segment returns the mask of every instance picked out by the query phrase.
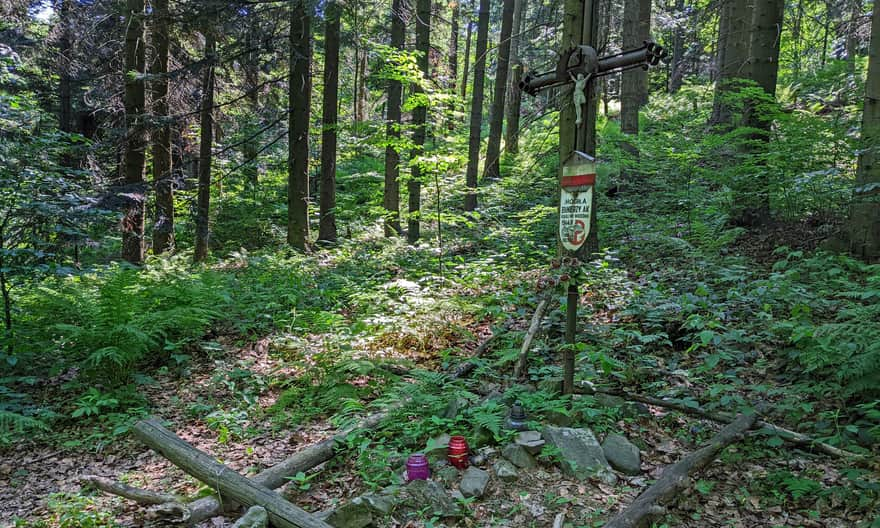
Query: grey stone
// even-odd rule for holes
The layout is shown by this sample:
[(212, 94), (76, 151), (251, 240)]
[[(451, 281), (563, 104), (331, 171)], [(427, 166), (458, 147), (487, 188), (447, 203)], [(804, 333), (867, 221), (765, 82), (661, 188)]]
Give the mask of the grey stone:
[(552, 410), (548, 410), (543, 413), (544, 419), (549, 423), (558, 426), (562, 427), (566, 427), (570, 426), (573, 422), (573, 418), (571, 415), (561, 411)]
[(591, 430), (546, 426), (543, 432), (543, 436), (549, 446), (555, 447), (559, 452), (561, 467), (564, 474), (582, 480), (597, 477), (610, 484), (616, 483), (617, 478), (612, 471), (602, 449)]
[(474, 467), (469, 467), (464, 473), (459, 488), (462, 494), (466, 497), (483, 497), (490, 480), (489, 473), (481, 469)]
[(602, 449), (607, 460), (612, 467), (625, 474), (634, 476), (641, 474), (641, 467), (640, 452), (638, 448), (630, 442), (623, 436), (618, 434), (609, 434), (602, 444)]
[(382, 516), (390, 514), (396, 505), (395, 496), (388, 494), (379, 495), (370, 493), (372, 494), (366, 494), (360, 497), (361, 500), (368, 505), (373, 512)]
[(621, 408), (626, 404), (626, 400), (621, 397), (600, 393), (594, 394), (594, 398), (599, 406), (607, 408)]
[(508, 461), (504, 459), (499, 459), (493, 466), (496, 477), (503, 481), (508, 482), (515, 481), (518, 477), (518, 473), (516, 467)]
[(545, 444), (545, 442), (542, 438), (541, 433), (537, 431), (522, 431), (516, 436), (515, 443), (523, 447), (530, 453), (534, 455), (539, 453)]
[(460, 517), (462, 512), (458, 504), (448, 495), (443, 487), (437, 482), (430, 480), (416, 480), (411, 482), (406, 486), (405, 490), (408, 505), (419, 510), (429, 507), (432, 513), (441, 517)]
[(473, 441), (472, 446), (474, 448), (478, 448), (494, 444), (495, 440), (494, 434), (488, 429), (484, 427), (478, 426), (474, 430), (472, 437)]
[(367, 503), (359, 498), (355, 498), (351, 502), (344, 504), (336, 509), (327, 517), (326, 522), (336, 528), (364, 528), (373, 524), (372, 509)]
[(438, 471), (434, 474), (435, 478), (445, 485), (446, 487), (450, 487), (459, 477), (459, 470), (452, 466), (447, 466)]
[(522, 446), (513, 443), (507, 445), (502, 452), (502, 456), (519, 468), (530, 469), (537, 467), (537, 463), (533, 456)]
[(451, 436), (447, 434), (442, 434), (429, 440), (424, 451), (424, 454), (431, 465), (435, 465), (439, 460), (446, 460), (448, 452), (448, 444), (451, 438)]

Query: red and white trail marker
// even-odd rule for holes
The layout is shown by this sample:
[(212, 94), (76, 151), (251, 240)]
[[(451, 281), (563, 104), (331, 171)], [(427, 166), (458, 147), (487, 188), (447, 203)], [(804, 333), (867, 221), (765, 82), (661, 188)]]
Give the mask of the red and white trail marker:
[(559, 233), (560, 241), (565, 249), (571, 251), (577, 251), (585, 242), (590, 232), (591, 226), (591, 211), (594, 187), (596, 179), (596, 166), (595, 159), (576, 150), (563, 165), (560, 183)]

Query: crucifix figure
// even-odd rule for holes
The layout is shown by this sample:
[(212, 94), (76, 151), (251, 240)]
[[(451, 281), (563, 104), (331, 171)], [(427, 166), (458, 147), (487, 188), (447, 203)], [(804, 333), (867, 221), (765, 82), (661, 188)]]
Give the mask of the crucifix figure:
[(572, 74), (569, 75), (574, 83), (573, 97), (576, 113), (576, 125), (580, 126), (582, 123), (582, 106), (587, 102), (585, 92), (586, 86), (589, 81), (591, 76), (586, 76), (582, 73), (578, 73), (576, 77)]

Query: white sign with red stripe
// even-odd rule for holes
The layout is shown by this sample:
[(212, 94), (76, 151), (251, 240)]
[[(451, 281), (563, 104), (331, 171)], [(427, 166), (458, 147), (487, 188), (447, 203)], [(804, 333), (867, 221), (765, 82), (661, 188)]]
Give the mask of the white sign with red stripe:
[(583, 154), (576, 152), (563, 166), (562, 170), (559, 218), (559, 237), (564, 248), (570, 251), (576, 251), (584, 244), (590, 232), (593, 194), (596, 177), (595, 163), (594, 159)]

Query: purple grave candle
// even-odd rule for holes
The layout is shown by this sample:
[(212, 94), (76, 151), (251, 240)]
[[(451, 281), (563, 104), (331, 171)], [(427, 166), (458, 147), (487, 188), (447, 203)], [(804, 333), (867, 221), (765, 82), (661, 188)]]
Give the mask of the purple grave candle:
[(409, 457), (406, 463), (407, 481), (418, 480), (427, 480), (430, 476), (430, 471), (428, 462), (424, 454), (416, 453)]

